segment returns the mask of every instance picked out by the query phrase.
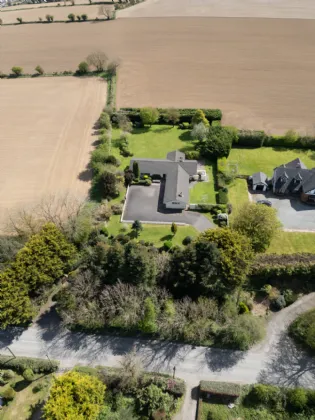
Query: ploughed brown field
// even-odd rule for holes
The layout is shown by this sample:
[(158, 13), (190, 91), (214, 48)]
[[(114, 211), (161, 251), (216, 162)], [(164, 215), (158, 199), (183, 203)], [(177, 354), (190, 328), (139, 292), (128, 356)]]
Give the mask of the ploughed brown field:
[[(2, 13), (0, 16), (4, 24), (11, 23), (17, 23), (17, 18), (22, 18), (24, 22), (33, 21), (39, 21), (39, 18), (42, 18), (44, 22), (47, 14), (50, 14), (54, 16), (54, 20), (68, 20), (68, 15), (72, 12), (75, 16), (77, 21), (77, 15), (87, 14), (89, 19), (94, 19), (97, 17), (101, 18), (105, 18), (104, 16), (99, 14), (99, 9), (100, 5), (90, 5), (92, 6), (84, 5), (79, 6), (68, 7), (70, 6), (64, 7), (65, 6), (57, 7), (49, 7), (37, 8), (25, 10), (14, 10), (7, 12)], [(111, 4), (108, 7), (112, 8)]]
[(42, 198), (51, 194), (63, 194), (68, 193), (79, 199), (87, 197), (90, 183), (79, 179), (79, 173), (85, 171), (95, 139), (93, 127), (106, 101), (106, 83), (102, 80), (96, 78), (80, 79), (70, 77), (48, 78), (36, 79), (0, 80), (0, 227), (3, 227), (9, 214), (20, 208), (26, 208), (38, 203)]
[(230, 18), (188, 18), (145, 18), (123, 19), (102, 23), (35, 25), (25, 25), (1, 28), (0, 70), (7, 72), (13, 65), (20, 65), (27, 71), (32, 71), (38, 63), (47, 71), (74, 69), (91, 51), (101, 49), (107, 53), (111, 59), (120, 58), (122, 63), (119, 71), (117, 97), (118, 106), (133, 106), (218, 107), (224, 111), (224, 123), (242, 128), (263, 129), (275, 133), (280, 133), (290, 128), (309, 133), (313, 131), (315, 102), (315, 27), (314, 20)]

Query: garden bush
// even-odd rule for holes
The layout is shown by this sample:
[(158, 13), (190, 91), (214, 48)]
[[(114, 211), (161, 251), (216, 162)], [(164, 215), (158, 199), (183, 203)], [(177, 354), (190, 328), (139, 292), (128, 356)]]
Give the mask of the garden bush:
[(187, 245), (191, 243), (193, 240), (194, 239), (190, 236), (186, 236), (183, 240), (183, 245)]
[(11, 369), (21, 374), (27, 369), (31, 369), (34, 373), (51, 373), (57, 371), (59, 366), (59, 362), (52, 360), (50, 361), (42, 359), (30, 358), (24, 357), (20, 357), (12, 358), (12, 356), (6, 356), (0, 355), (0, 368), (5, 369)]
[(315, 310), (311, 310), (301, 315), (290, 325), (289, 329), (289, 333), (299, 342), (303, 344), (307, 348), (315, 352)]
[(8, 369), (3, 371), (2, 372), (2, 376), (5, 381), (8, 381), (14, 378), (15, 374), (12, 370)]
[(111, 129), (111, 123), (109, 114), (103, 111), (100, 116), (99, 120), (99, 124), (100, 128), (104, 128), (108, 130)]
[(34, 374), (32, 370), (33, 369), (28, 368), (24, 370), (22, 375), (25, 380), (29, 382), (32, 382), (34, 379)]
[(200, 156), (200, 155), (199, 151), (187, 151), (186, 153), (185, 151), (185, 156), (186, 160), (199, 160)]
[(217, 196), (217, 202), (220, 204), (227, 204), (229, 199), (228, 198), (228, 193), (222, 189), (218, 191)]
[(12, 66), (12, 70), (11, 68), (13, 74), (16, 76), (21, 76), (23, 72), (23, 68), (18, 66), (14, 66), (13, 68)]
[(122, 214), (123, 206), (122, 204), (115, 204), (111, 206), (111, 209), (114, 215), (120, 215)]
[(266, 405), (271, 408), (273, 408), (281, 402), (280, 389), (277, 387), (271, 385), (259, 384), (254, 384), (247, 395), (245, 400), (246, 404), (254, 406), (259, 405)]
[(308, 399), (306, 390), (305, 390), (301, 388), (296, 388), (291, 390), (291, 389), (287, 391), (286, 398), (287, 396), (287, 402), (289, 406), (292, 411), (302, 411), (307, 405)]
[(3, 392), (2, 390), (2, 396), (5, 400), (10, 401), (11, 401), (15, 398), (16, 392), (12, 387), (10, 387), (6, 388)]

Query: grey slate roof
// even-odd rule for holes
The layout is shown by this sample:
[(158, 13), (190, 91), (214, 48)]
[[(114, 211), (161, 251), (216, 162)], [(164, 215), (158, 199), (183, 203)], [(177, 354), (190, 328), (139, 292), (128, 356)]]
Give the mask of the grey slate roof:
[(253, 185), (262, 184), (267, 185), (267, 180), (268, 178), (266, 174), (262, 172), (257, 172), (252, 175), (252, 179)]
[(288, 163), (280, 166), (274, 169), (274, 173), (272, 179), (274, 187), (278, 192), (283, 193), (289, 193), (302, 191), (305, 193), (307, 193), (315, 188), (315, 169), (307, 169), (307, 168), (300, 159), (296, 159)]
[(177, 162), (181, 160), (185, 160), (185, 154), (183, 152), (177, 151), (172, 151), (167, 154), (167, 159), (172, 161), (176, 161)]
[(174, 151), (167, 154), (167, 159), (156, 159), (136, 158), (132, 158), (130, 162), (130, 170), (133, 166), (133, 162), (138, 162), (139, 168), (141, 174), (146, 174), (166, 176), (165, 189), (163, 202), (165, 203), (171, 201), (180, 201), (189, 202), (189, 178), (197, 173), (197, 160), (185, 160), (185, 154), (178, 151)]

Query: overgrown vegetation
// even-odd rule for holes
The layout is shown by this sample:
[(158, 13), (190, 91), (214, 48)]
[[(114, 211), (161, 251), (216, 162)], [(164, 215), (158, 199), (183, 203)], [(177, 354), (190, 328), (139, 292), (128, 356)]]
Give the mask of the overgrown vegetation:
[(300, 343), (313, 352), (315, 352), (315, 310), (311, 310), (299, 316), (290, 326), (289, 331), (292, 337), (295, 338), (298, 343)]

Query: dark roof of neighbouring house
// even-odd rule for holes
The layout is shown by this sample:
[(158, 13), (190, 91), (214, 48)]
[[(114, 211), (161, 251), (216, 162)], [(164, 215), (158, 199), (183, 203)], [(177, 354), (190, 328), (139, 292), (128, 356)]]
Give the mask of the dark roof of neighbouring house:
[(305, 194), (315, 189), (315, 169), (308, 169), (301, 160), (297, 158), (289, 163), (281, 165), (274, 169), (273, 179), (273, 183), (276, 189), (280, 190), (283, 193), (288, 192), (297, 191), (300, 187)]
[(167, 154), (167, 159), (156, 159), (136, 158), (132, 158), (130, 162), (130, 169), (132, 169), (133, 163), (138, 161), (140, 173), (157, 174), (165, 174), (166, 176), (165, 189), (163, 202), (176, 201), (180, 200), (188, 203), (189, 199), (189, 178), (197, 173), (197, 160), (185, 160), (185, 154), (178, 151), (174, 151)]
[(253, 185), (262, 184), (268, 185), (267, 184), (267, 182), (266, 182), (268, 178), (266, 174), (262, 172), (257, 172), (252, 175), (252, 179)]

